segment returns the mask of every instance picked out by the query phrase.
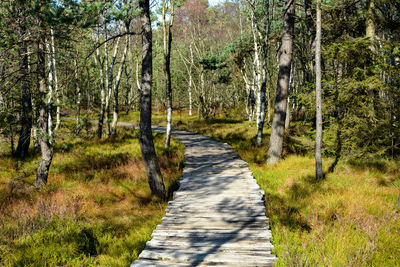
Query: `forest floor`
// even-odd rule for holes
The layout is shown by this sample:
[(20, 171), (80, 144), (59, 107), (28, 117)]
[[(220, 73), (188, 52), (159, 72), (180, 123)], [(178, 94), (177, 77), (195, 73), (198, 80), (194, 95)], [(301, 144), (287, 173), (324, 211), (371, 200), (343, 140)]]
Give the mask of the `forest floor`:
[[(163, 216), (166, 205), (151, 198), (140, 154), (137, 129), (119, 129), (119, 138), (96, 140), (94, 129), (88, 124), (79, 137), (74, 135), (73, 122), (64, 122), (63, 128), (57, 135), (54, 158), (47, 186), (39, 191), (31, 189), (39, 159), (39, 155), (23, 161), (17, 161), (9, 156), (5, 142), (0, 142), (0, 248), (0, 265), (11, 266), (33, 266), (56, 265), (83, 266), (89, 265), (110, 266), (126, 266), (135, 260)], [(201, 133), (228, 144), (247, 162), (260, 187), (265, 191), (266, 214), (270, 219), (274, 248), (273, 253), (279, 257), (278, 266), (321, 265), (326, 266), (361, 265), (384, 266), (400, 266), (400, 213), (395, 207), (400, 185), (400, 162), (384, 160), (349, 160), (344, 156), (333, 173), (328, 173), (323, 181), (315, 182), (313, 151), (313, 141), (302, 127), (293, 122), (284, 146), (284, 160), (273, 166), (265, 166), (270, 128), (266, 125), (263, 145), (255, 145), (256, 125), (242, 119), (220, 117), (202, 121), (195, 116), (190, 117), (182, 113), (173, 113), (173, 128)], [(170, 192), (177, 187), (177, 179), (181, 174), (184, 158), (183, 145), (175, 141), (169, 150), (163, 149), (163, 135), (155, 133), (155, 142), (165, 181)], [(139, 122), (139, 112), (131, 112), (128, 116), (122, 115), (120, 121)], [(165, 125), (165, 114), (155, 112), (152, 124)], [(325, 171), (333, 159), (323, 158)]]
[[(200, 133), (229, 144), (247, 162), (261, 189), (265, 190), (266, 215), (270, 218), (273, 237), (274, 253), (279, 257), (278, 266), (400, 266), (400, 243), (397, 239), (400, 235), (400, 213), (396, 206), (400, 185), (400, 162), (385, 160), (349, 160), (344, 156), (332, 173), (327, 173), (324, 181), (315, 182), (315, 163), (313, 153), (313, 141), (302, 127), (294, 122), (284, 145), (284, 159), (274, 166), (266, 166), (270, 128), (266, 126), (262, 146), (256, 146), (255, 142), (256, 130), (255, 123), (239, 119), (222, 117), (206, 120), (200, 120), (195, 116), (190, 117), (182, 113), (176, 113), (173, 117), (173, 128)], [(165, 115), (156, 112), (153, 117), (153, 124), (165, 125)], [(138, 112), (133, 112), (128, 116), (123, 116), (121, 120), (138, 122)], [(324, 169), (327, 170), (333, 159), (324, 157)]]
[[(3, 142), (0, 158), (0, 266), (127, 266), (133, 262), (151, 237), (152, 232), (165, 213), (166, 203), (162, 203), (151, 197), (138, 142), (138, 131), (133, 129), (118, 129), (119, 137), (99, 140), (95, 138), (95, 127), (88, 126), (79, 136), (75, 135), (72, 121), (64, 121), (60, 131), (56, 133), (55, 151), (47, 186), (38, 191), (32, 187), (40, 157), (40, 153), (23, 161), (12, 159)], [(164, 149), (163, 135), (155, 133), (155, 144), (165, 182), (170, 195), (177, 186), (177, 179), (181, 176), (184, 159), (184, 146), (173, 139), (170, 149)]]

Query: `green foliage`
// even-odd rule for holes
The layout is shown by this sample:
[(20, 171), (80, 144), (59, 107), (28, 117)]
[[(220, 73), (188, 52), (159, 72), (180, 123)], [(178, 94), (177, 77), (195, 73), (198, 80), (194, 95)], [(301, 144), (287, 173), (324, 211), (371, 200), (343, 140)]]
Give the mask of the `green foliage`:
[[(248, 162), (251, 170), (259, 185), (265, 192), (266, 215), (270, 218), (270, 224), (273, 234), (273, 251), (279, 259), (276, 266), (397, 266), (400, 259), (400, 245), (397, 241), (400, 233), (400, 217), (395, 206), (397, 200), (400, 181), (399, 162), (381, 159), (342, 161), (333, 172), (326, 175), (326, 179), (319, 182), (315, 180), (315, 163), (312, 154), (314, 142), (311, 138), (303, 135), (311, 125), (302, 126), (298, 121), (290, 130), (285, 142), (285, 159), (273, 166), (265, 166), (268, 138), (259, 146), (255, 146), (256, 128), (249, 128), (249, 123), (240, 119), (224, 118), (209, 120), (192, 120), (186, 116), (180, 116), (182, 123), (179, 128), (203, 133), (231, 145), (241, 158)], [(311, 152), (309, 155), (301, 156), (298, 151), (290, 151), (291, 144), (295, 142), (300, 149)], [(333, 158), (324, 158), (325, 171)], [(269, 129), (265, 129), (267, 137)]]
[(45, 223), (44, 219), (39, 217), (34, 221), (28, 223), (43, 225), (32, 234), (15, 239), (11, 247), (5, 247), (4, 251), (1, 251), (0, 258), (5, 266), (44, 266), (65, 265), (69, 263), (83, 265), (91, 265), (97, 262), (93, 256), (98, 255), (99, 243), (96, 236), (102, 235), (98, 227), (80, 222), (70, 218), (59, 218), (55, 217)]
[[(41, 190), (35, 190), (31, 185), (35, 178), (35, 173), (39, 160), (39, 154), (19, 162), (11, 157), (1, 154), (0, 162), (0, 266), (127, 266), (136, 259), (164, 214), (166, 203), (161, 203), (151, 195), (141, 156), (137, 129), (118, 129), (119, 136), (111, 139), (99, 140), (84, 135), (83, 137), (72, 135), (74, 121), (63, 121), (63, 128), (57, 133), (55, 152), (48, 185)], [(171, 196), (178, 186), (177, 178), (181, 175), (184, 159), (184, 146), (173, 139), (169, 148), (164, 148), (164, 134), (155, 134), (154, 140), (168, 194)], [(89, 131), (94, 131), (97, 127), (90, 127)]]

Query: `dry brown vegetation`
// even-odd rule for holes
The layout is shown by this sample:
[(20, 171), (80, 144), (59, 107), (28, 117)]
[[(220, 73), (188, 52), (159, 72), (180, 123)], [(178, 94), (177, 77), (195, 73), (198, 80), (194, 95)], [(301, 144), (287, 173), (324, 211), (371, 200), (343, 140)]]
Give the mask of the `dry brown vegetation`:
[[(84, 136), (69, 138), (72, 129), (64, 126), (63, 130), (57, 133), (55, 152), (48, 185), (39, 191), (35, 190), (32, 186), (39, 157), (35, 156), (23, 162), (19, 162), (3, 152), (0, 163), (0, 262), (6, 266), (71, 265), (83, 266), (88, 264), (106, 266), (126, 266), (136, 258), (151, 236), (152, 231), (162, 218), (166, 204), (152, 197), (148, 185), (137, 137), (137, 130), (119, 129), (119, 137), (105, 140), (95, 140), (90, 129)], [(184, 159), (183, 146), (174, 140), (170, 149), (163, 149), (163, 135), (155, 134), (155, 141), (161, 168), (167, 188), (171, 193), (177, 186), (177, 179), (181, 174)]]

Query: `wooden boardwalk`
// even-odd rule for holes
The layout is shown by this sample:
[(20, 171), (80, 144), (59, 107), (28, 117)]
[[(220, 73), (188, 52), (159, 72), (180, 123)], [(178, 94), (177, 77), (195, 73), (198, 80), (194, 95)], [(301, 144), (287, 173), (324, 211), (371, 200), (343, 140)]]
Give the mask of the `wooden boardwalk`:
[[(166, 215), (153, 233), (145, 248), (131, 267), (148, 266), (266, 266), (272, 266), (276, 258), (270, 251), (273, 247), (270, 241), (271, 235), (268, 224), (268, 219), (265, 215), (265, 208), (263, 198), (264, 192), (260, 189), (246, 163), (234, 152), (230, 146), (199, 134), (174, 130), (172, 135), (186, 145), (185, 154), (186, 163), (180, 182), (180, 187), (174, 196), (174, 200), (169, 202)], [(164, 131), (164, 127), (154, 127), (154, 131)]]

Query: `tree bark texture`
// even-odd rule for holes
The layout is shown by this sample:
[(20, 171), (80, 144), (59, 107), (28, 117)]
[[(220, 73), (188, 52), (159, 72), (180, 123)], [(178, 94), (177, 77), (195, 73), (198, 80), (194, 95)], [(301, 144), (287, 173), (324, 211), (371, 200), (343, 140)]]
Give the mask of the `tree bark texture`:
[(265, 31), (265, 39), (261, 48), (262, 48), (262, 57), (263, 69), (264, 73), (263, 75), (263, 79), (260, 90), (260, 118), (258, 121), (257, 128), (257, 145), (260, 145), (262, 141), (262, 137), (265, 118), (266, 112), (266, 82), (267, 72), (266, 74), (267, 68), (266, 59), (268, 51), (269, 29), (269, 1), (265, 1), (266, 20)]
[(267, 164), (275, 164), (281, 157), (282, 153), (286, 114), (289, 82), (292, 53), (293, 37), (295, 18), (295, 0), (286, 0), (284, 12), (284, 20), (282, 40), (277, 85), (273, 119), (268, 155)]
[(320, 0), (318, 0), (317, 3), (316, 14), (317, 18), (316, 23), (316, 41), (315, 56), (316, 78), (316, 131), (315, 150), (316, 172), (316, 179), (320, 181), (323, 177), (322, 160), (321, 152), (322, 136), (322, 99), (321, 92), (322, 94), (321, 81), (321, 17)]
[(370, 48), (373, 52), (375, 49), (374, 43), (376, 34), (375, 25), (375, 14), (374, 16), (375, 8), (375, 0), (370, 0), (367, 2), (366, 30), (366, 37), (367, 37), (373, 42), (370, 47)]
[(168, 148), (170, 145), (171, 133), (172, 111), (172, 86), (170, 64), (171, 53), (172, 39), (172, 30), (174, 15), (174, 4), (171, 0), (171, 16), (170, 20), (167, 25), (166, 18), (166, 0), (163, 0), (162, 21), (163, 19), (163, 31), (164, 53), (164, 73), (166, 77), (166, 90), (167, 112), (167, 122), (166, 133), (165, 148)]
[[(102, 132), (104, 120), (105, 110), (105, 99), (106, 89), (104, 81), (103, 64), (101, 61), (99, 48), (96, 48), (96, 53), (94, 57), (95, 64), (97, 64), (99, 69), (100, 79), (100, 85), (101, 93), (100, 91), (101, 99), (101, 105), (99, 118), (98, 123), (97, 137), (100, 139), (102, 136)], [(98, 38), (96, 35), (96, 43), (98, 43)]]
[(32, 110), (31, 91), (30, 84), (29, 80), (27, 76), (29, 72), (29, 61), (27, 47), (27, 43), (23, 42), (22, 46), (19, 51), (21, 59), (20, 67), (21, 83), (21, 105), (22, 109), (21, 116), (21, 128), (17, 147), (15, 155), (20, 158), (25, 158), (28, 153), (30, 143), (32, 124)]
[(51, 59), (53, 74), (53, 84), (56, 100), (56, 123), (55, 130), (57, 130), (60, 128), (61, 122), (60, 118), (61, 114), (60, 98), (60, 94), (58, 86), (58, 80), (56, 64), (56, 57), (55, 46), (54, 35), (54, 31), (55, 30), (51, 29)]
[[(127, 116), (129, 114), (130, 106), (131, 102), (129, 98), (130, 88), (129, 79), (129, 75), (126, 64), (125, 67), (125, 76), (126, 80), (125, 85), (125, 112)], [(133, 99), (133, 96), (132, 97)]]
[(37, 60), (37, 72), (39, 84), (39, 91), (38, 104), (37, 102), (39, 112), (38, 125), (40, 144), (42, 157), (38, 167), (36, 176), (35, 187), (38, 188), (43, 185), (47, 184), (48, 176), (53, 154), (53, 148), (50, 139), (48, 120), (49, 113), (48, 112), (48, 103), (46, 103), (46, 96), (47, 92), (46, 87), (46, 81), (45, 58), (45, 35), (46, 34), (42, 33), (38, 43)]
[[(107, 69), (108, 79), (107, 85), (106, 106), (106, 112), (105, 116), (107, 128), (107, 135), (110, 136), (111, 134), (111, 126), (109, 117), (110, 113), (110, 100), (113, 88), (113, 82), (114, 80), (113, 71), (117, 55), (119, 46), (120, 38), (118, 38), (116, 43), (114, 47), (114, 51), (111, 60), (110, 64)], [(107, 59), (108, 55), (106, 55)]]
[(75, 79), (76, 97), (76, 103), (77, 107), (76, 112), (76, 130), (78, 134), (80, 131), (81, 124), (80, 121), (80, 115), (81, 97), (81, 92), (79, 84), (78, 73), (78, 65), (77, 58), (75, 58), (75, 68), (74, 73)]
[(154, 146), (151, 126), (152, 90), (152, 34), (149, 4), (149, 0), (139, 0), (139, 6), (141, 10), (140, 16), (142, 35), (142, 59), (141, 88), (140, 111), (140, 131), (139, 140), (147, 174), (150, 187), (152, 194), (163, 200), (166, 200), (166, 193)]
[[(124, 49), (121, 64), (120, 64), (116, 79), (114, 85), (114, 100), (113, 113), (112, 130), (112, 134), (116, 136), (116, 128), (118, 120), (118, 113), (119, 105), (118, 100), (119, 90), (119, 86), (122, 74), (123, 69), (124, 67), (128, 49), (129, 45), (129, 38), (130, 37), (126, 36), (125, 48)], [(129, 31), (128, 27), (126, 30)]]

